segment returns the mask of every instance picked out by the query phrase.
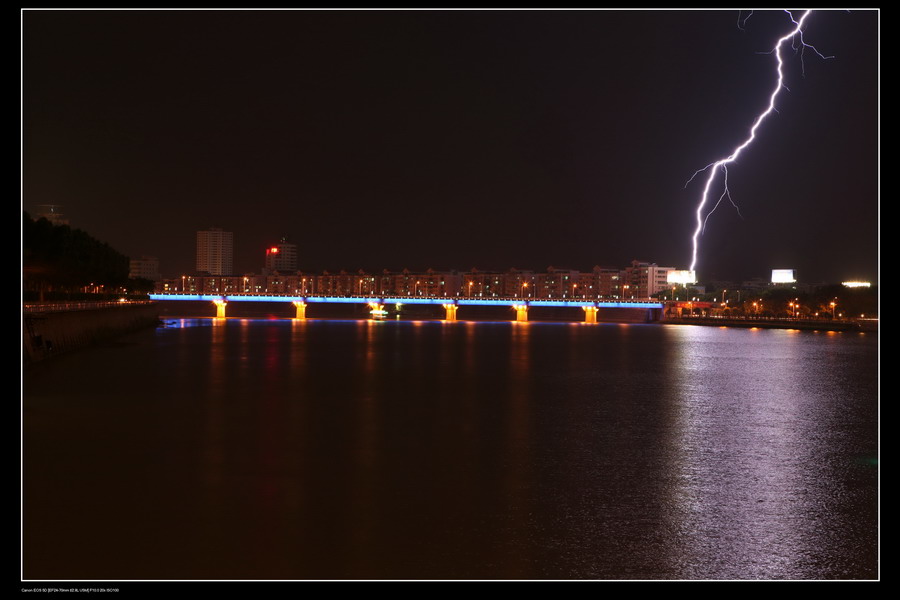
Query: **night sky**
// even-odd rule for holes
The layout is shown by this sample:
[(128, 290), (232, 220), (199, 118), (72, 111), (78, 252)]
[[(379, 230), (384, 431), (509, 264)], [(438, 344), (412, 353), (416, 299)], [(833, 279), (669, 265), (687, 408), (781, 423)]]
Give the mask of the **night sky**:
[[(236, 274), (261, 271), (266, 247), (285, 235), (297, 243), (303, 271), (469, 269), (625, 267), (633, 258), (687, 269), (701, 182), (683, 187), (694, 171), (727, 154), (743, 139), (773, 90), (775, 58), (766, 52), (792, 25), (784, 12), (755, 12), (741, 31), (735, 11), (154, 11), (25, 10), (22, 14), (23, 209), (34, 215), (42, 204), (59, 204), (70, 223), (129, 256), (157, 256), (164, 276), (177, 276), (194, 270), (196, 230), (216, 226), (234, 232)], [(773, 268), (795, 268), (801, 282), (877, 279), (879, 242), (879, 14), (875, 11), (824, 11), (810, 16), (805, 38), (833, 60), (806, 53), (804, 78), (799, 54), (788, 53), (787, 87), (755, 142), (729, 170), (729, 185), (743, 217), (726, 202), (712, 215), (702, 240), (697, 274), (701, 280), (767, 277)]]

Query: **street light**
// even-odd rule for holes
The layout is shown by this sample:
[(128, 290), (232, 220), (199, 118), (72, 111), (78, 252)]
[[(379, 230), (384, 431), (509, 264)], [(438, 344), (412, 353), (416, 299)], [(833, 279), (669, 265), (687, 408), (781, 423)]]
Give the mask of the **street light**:
[(794, 298), (796, 299), (788, 304), (788, 305), (791, 310), (792, 316), (793, 318), (797, 318), (797, 310), (798, 310), (800, 306), (797, 298)]

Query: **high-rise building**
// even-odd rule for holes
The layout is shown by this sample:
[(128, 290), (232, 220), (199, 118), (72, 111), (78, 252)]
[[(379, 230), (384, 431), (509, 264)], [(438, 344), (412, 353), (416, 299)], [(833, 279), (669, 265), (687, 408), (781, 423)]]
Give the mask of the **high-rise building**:
[(649, 298), (660, 292), (668, 290), (668, 273), (676, 269), (672, 267), (661, 267), (654, 263), (650, 263), (633, 260), (631, 266), (626, 268), (624, 272), (624, 281), (623, 285), (625, 298)]
[(269, 274), (276, 272), (283, 273), (295, 273), (298, 269), (298, 261), (297, 248), (296, 244), (288, 242), (286, 238), (281, 238), (278, 244), (272, 245), (266, 249), (264, 273)]
[(233, 233), (214, 227), (207, 230), (197, 232), (197, 249), (196, 270), (216, 276), (228, 276), (232, 274), (233, 266)]
[(149, 257), (143, 256), (136, 259), (130, 259), (129, 278), (136, 279), (145, 279), (153, 281), (158, 281), (161, 279), (159, 271), (159, 260), (155, 257)]

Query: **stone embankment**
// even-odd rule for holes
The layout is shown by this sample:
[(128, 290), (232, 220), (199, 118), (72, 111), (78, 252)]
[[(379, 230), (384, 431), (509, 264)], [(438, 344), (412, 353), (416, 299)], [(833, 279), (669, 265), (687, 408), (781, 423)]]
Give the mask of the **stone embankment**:
[(53, 304), (26, 304), (23, 308), (23, 363), (27, 365), (57, 355), (86, 347), (92, 344), (156, 325), (159, 321), (158, 306), (154, 301), (135, 302), (81, 303)]

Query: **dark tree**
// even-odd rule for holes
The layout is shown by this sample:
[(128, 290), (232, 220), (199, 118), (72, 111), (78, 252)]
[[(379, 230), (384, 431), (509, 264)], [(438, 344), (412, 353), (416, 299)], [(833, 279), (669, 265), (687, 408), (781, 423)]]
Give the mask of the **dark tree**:
[(44, 218), (34, 220), (24, 212), (23, 233), (23, 270), (25, 289), (32, 291), (54, 290), (71, 291), (91, 284), (111, 288), (126, 285), (128, 281), (129, 259), (106, 244), (95, 239), (80, 229), (73, 229), (66, 225), (54, 225)]

